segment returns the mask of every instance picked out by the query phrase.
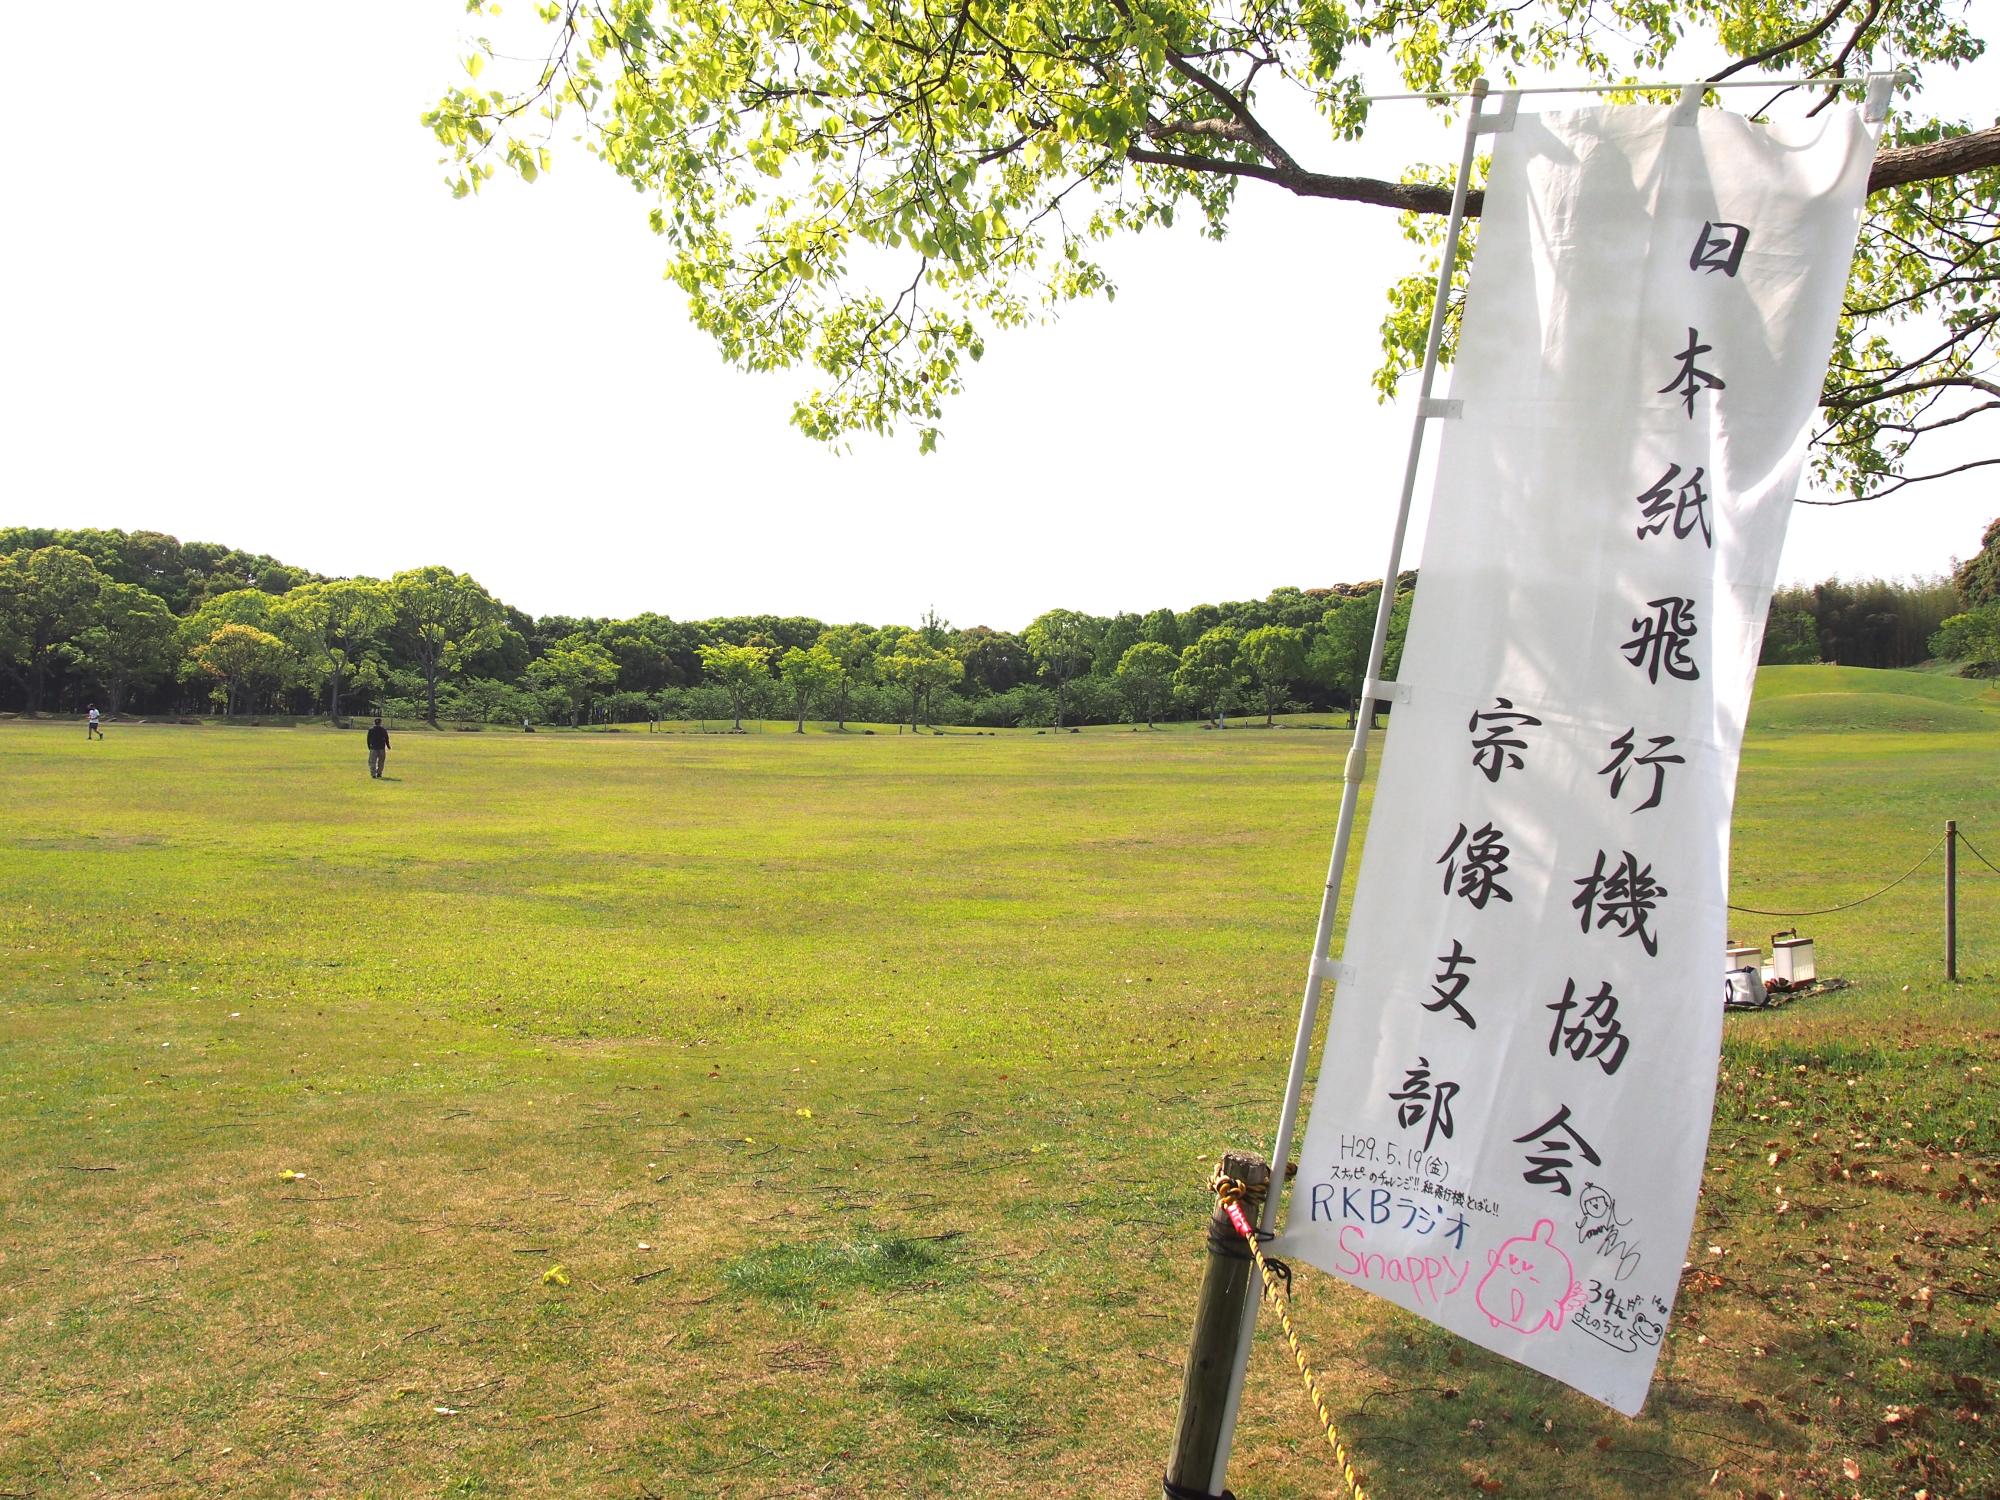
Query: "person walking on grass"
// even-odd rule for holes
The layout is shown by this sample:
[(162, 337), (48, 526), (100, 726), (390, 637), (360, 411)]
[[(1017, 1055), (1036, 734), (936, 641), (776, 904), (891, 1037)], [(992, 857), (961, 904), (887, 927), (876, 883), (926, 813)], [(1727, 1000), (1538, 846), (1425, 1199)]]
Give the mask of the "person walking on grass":
[(370, 776), (378, 780), (383, 776), (387, 753), (390, 747), (389, 733), (378, 715), (367, 733), (367, 741)]
[(91, 740), (100, 740), (104, 738), (101, 727), (99, 711), (94, 703), (87, 706), (87, 742)]

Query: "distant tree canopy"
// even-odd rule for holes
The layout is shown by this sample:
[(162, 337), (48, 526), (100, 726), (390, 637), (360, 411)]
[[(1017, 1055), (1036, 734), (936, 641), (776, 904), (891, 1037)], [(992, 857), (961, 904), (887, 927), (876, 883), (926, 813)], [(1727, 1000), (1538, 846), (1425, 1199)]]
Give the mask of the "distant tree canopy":
[[(1016, 633), (979, 625), (957, 629), (933, 612), (916, 625), (828, 624), (808, 617), (759, 615), (682, 622), (654, 612), (623, 619), (525, 615), (449, 566), (414, 568), (387, 580), (330, 578), (216, 545), (182, 543), (158, 533), (0, 528), (0, 709), (78, 711), (88, 701), (115, 712), (301, 714), (364, 711), (495, 723), (777, 719), (1016, 727), (1226, 716), (1252, 701), (1268, 723), (1284, 712), (1354, 709), (1381, 593), (1378, 582), (1278, 588), (1263, 599), (1098, 615), (1057, 607)], [(1890, 667), (1985, 650), (1977, 619), (1939, 633), (1955, 617), (2000, 605), (1980, 592), (1980, 557), (1959, 568), (1963, 597), (1943, 578), (1903, 583), (1829, 581), (1774, 596), (1763, 660)], [(1416, 574), (1397, 578), (1383, 676), (1396, 677)], [(128, 578), (163, 578), (167, 594)]]

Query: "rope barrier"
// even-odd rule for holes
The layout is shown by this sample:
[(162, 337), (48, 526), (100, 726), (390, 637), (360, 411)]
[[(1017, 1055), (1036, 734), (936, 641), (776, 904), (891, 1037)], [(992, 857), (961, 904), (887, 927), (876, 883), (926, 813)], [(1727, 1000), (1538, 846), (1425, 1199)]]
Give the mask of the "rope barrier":
[[(1825, 908), (1795, 911), (1763, 909), (1730, 904), (1728, 910), (1749, 914), (1784, 917), (1820, 916), (1849, 910), (1875, 900), (1906, 881), (1927, 863), (1945, 843), (1945, 836), (1941, 836), (1919, 860), (1900, 876), (1876, 892), (1855, 901)], [(1961, 833), (1959, 842), (1965, 842)]]
[(1996, 874), (2000, 874), (2000, 866), (1996, 866), (1981, 853), (1962, 831), (1957, 834), (1958, 842), (1970, 852), (1985, 866)]
[(1290, 1267), (1284, 1267), (1282, 1274), (1264, 1254), (1259, 1239), (1269, 1237), (1256, 1229), (1242, 1209), (1242, 1203), (1253, 1195), (1243, 1182), (1223, 1176), (1219, 1170), (1210, 1183), (1229, 1218), (1254, 1259), (1262, 1280), (1264, 1294), (1277, 1314), (1307, 1394), (1321, 1422), (1342, 1479), (1353, 1500), (1367, 1500), (1367, 1492), (1337, 1429), (1294, 1327), (1280, 1285), (1289, 1291)]

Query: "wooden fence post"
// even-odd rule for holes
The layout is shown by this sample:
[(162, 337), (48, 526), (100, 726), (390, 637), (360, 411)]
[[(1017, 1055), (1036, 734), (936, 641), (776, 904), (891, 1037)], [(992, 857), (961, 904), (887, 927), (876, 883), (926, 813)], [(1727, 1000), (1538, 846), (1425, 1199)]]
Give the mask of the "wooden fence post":
[[(1208, 1224), (1208, 1255), (1200, 1290), (1177, 1420), (1166, 1475), (1165, 1495), (1208, 1495), (1217, 1455), (1227, 1436), (1223, 1430), (1228, 1395), (1244, 1320), (1252, 1312), (1261, 1293), (1253, 1260), (1219, 1202)], [(1224, 1155), (1222, 1172), (1255, 1192), (1269, 1188), (1271, 1168), (1261, 1156), (1233, 1151)]]
[(1945, 870), (1947, 973), (1947, 982), (1957, 982), (1956, 948), (1957, 915), (1956, 910), (1957, 869), (1956, 848), (1958, 837), (1956, 820), (1948, 820), (1946, 839), (1946, 866)]

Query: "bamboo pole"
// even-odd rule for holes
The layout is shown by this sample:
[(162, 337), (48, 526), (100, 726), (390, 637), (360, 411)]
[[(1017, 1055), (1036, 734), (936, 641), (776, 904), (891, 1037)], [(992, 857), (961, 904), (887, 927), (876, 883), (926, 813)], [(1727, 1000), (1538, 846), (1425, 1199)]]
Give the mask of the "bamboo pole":
[[(1362, 689), (1363, 701), (1344, 768), (1342, 795), (1327, 878), (1317, 924), (1288, 1079), (1271, 1156), (1278, 1183), (1267, 1195), (1257, 1227), (1267, 1233), (1275, 1228), (1310, 1048), (1329, 960), (1334, 925), (1365, 768), (1374, 715), (1373, 689), (1378, 683), (1428, 420), (1443, 414), (1432, 398), (1478, 135), (1490, 117), (1484, 111), (1489, 86), (1484, 78), (1475, 80), (1435, 292), (1433, 309), (1399, 503)], [(1224, 1405), (1223, 1426), (1207, 1488), (1212, 1495), (1224, 1494), (1227, 1467), (1258, 1306), (1253, 1298), (1242, 1320)]]

